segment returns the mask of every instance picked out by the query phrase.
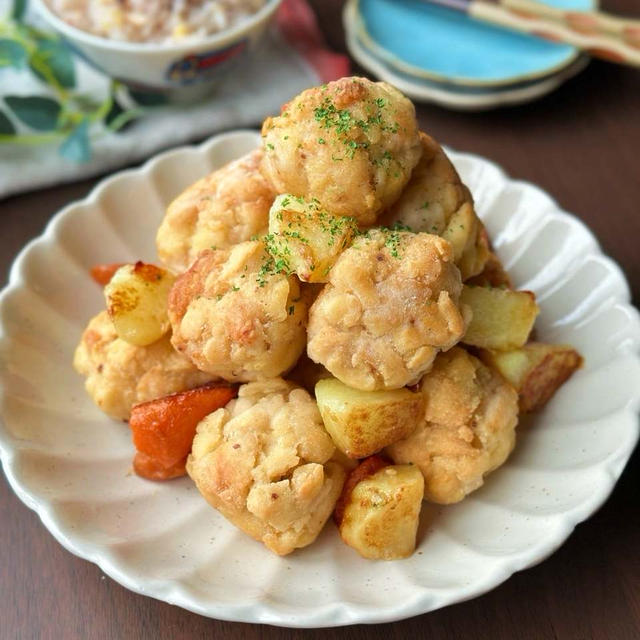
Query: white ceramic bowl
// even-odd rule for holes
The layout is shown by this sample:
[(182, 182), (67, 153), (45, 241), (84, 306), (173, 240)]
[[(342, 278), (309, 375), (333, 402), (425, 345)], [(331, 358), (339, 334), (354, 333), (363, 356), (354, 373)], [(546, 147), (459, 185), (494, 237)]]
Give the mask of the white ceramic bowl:
[(159, 43), (135, 43), (100, 37), (74, 27), (65, 22), (50, 9), (44, 0), (34, 0), (40, 15), (69, 42), (72, 47), (87, 60), (108, 75), (134, 88), (141, 90), (167, 93), (178, 99), (189, 99), (198, 97), (212, 90), (218, 81), (246, 56), (256, 49), (281, 0), (269, 0), (259, 11), (236, 26), (213, 35), (200, 39), (187, 39), (183, 42)]
[(19, 497), (39, 514), (45, 526), (68, 550), (99, 565), (105, 573), (130, 589), (214, 618), (299, 627), (313, 627), (389, 621), (416, 615), (481, 594), (507, 579), (512, 573), (541, 561), (565, 541), (576, 524), (590, 516), (607, 498), (630, 455), (638, 436), (637, 408), (640, 402), (640, 325), (622, 272), (603, 255), (590, 231), (537, 187), (509, 179), (496, 165), (474, 155), (450, 152), (452, 159), (472, 193), (499, 254), (519, 285), (536, 291), (541, 308), (536, 330), (541, 340), (573, 343), (585, 357), (585, 364), (542, 411), (519, 424), (516, 450), (504, 466), (489, 476), (484, 486), (459, 504), (445, 507), (424, 504), (416, 554), (396, 562), (369, 562), (341, 542), (332, 522), (313, 545), (280, 558), (235, 528), (203, 500), (188, 477), (160, 484), (146, 481), (131, 473), (132, 446), (128, 426), (105, 417), (91, 402), (71, 364), (73, 351), (88, 318), (104, 306), (103, 294), (87, 273), (93, 263), (155, 259), (155, 232), (168, 202), (192, 181), (260, 144), (258, 132), (238, 132), (215, 137), (201, 146), (168, 151), (135, 170), (123, 171), (102, 182), (85, 200), (67, 206), (17, 258), (0, 303), (0, 454), (7, 478)]

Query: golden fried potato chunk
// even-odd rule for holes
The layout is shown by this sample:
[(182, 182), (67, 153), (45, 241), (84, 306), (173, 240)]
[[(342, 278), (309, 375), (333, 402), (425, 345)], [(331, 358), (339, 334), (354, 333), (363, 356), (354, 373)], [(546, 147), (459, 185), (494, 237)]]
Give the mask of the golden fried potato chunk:
[(486, 349), (511, 350), (523, 346), (529, 338), (539, 311), (534, 294), (529, 291), (517, 291), (464, 285), (461, 295), (461, 302), (471, 309), (472, 317), (462, 341), (466, 344)]
[(157, 233), (156, 242), (158, 254), (163, 264), (176, 273), (183, 273), (203, 249), (227, 248), (267, 232), (269, 209), (276, 195), (271, 185), (260, 171), (262, 151), (258, 149), (235, 161), (228, 164), (196, 182), (179, 195), (169, 206)]
[(170, 327), (167, 311), (168, 294), (175, 280), (174, 276), (164, 269), (138, 261), (134, 264), (127, 264), (120, 266), (103, 289), (109, 315), (120, 338), (134, 345), (145, 346), (156, 341), (169, 331)]
[(450, 348), (461, 338), (465, 330), (465, 320), (458, 305), (461, 288), (460, 274), (453, 262), (451, 245), (435, 235), (391, 231), (373, 230), (360, 237), (341, 255), (330, 273), (330, 280), (311, 307), (309, 315), (307, 352), (311, 359), (322, 364), (337, 378), (350, 387), (363, 390), (396, 389), (416, 383), (430, 366), (438, 351)]
[(386, 446), (411, 434), (424, 416), (424, 402), (423, 395), (404, 388), (391, 390), (365, 391), (350, 388), (335, 378), (321, 379), (315, 386), (316, 400), (326, 428), (338, 448), (350, 458), (363, 458), (378, 452)]
[(516, 391), (497, 374), (461, 348), (456, 347), (446, 353), (440, 354), (435, 360), (432, 370), (421, 380), (421, 390), (425, 396), (426, 418), (408, 438), (390, 445), (385, 451), (397, 465), (411, 463), (419, 467), (425, 477), (425, 499), (442, 504), (456, 503), (482, 485), (484, 476), (504, 463), (515, 445), (515, 429), (518, 419), (518, 400)]
[(86, 376), (85, 386), (89, 395), (100, 409), (113, 418), (128, 420), (133, 405), (196, 387), (215, 379), (213, 375), (199, 371), (187, 358), (172, 348), (169, 335), (165, 335), (155, 342), (146, 346), (136, 346), (119, 338), (113, 324), (106, 311), (102, 311), (90, 321), (75, 352), (73, 364), (77, 372)]
[(424, 479), (419, 469), (412, 465), (391, 465), (374, 456), (363, 461), (348, 477), (334, 514), (343, 541), (367, 559), (393, 560), (410, 556), (415, 549), (416, 537), (424, 491)]
[(261, 241), (247, 241), (229, 249), (203, 251), (186, 273), (179, 276), (169, 295), (169, 317), (173, 330), (172, 343), (177, 350), (183, 353), (200, 369), (229, 381), (250, 381), (275, 377), (293, 367), (305, 347), (307, 305), (297, 278), (279, 273)]
[(456, 170), (444, 151), (436, 141), (426, 134), (421, 132), (420, 139), (423, 151), (420, 161), (413, 171), (411, 178), (399, 199), (381, 216), (378, 223), (388, 227), (405, 226), (415, 232), (425, 232), (441, 236), (452, 244), (455, 264), (460, 268), (463, 281), (481, 272), (488, 257), (489, 251), (487, 235), (482, 223), (476, 215), (471, 194), (461, 180)]
[(562, 385), (582, 364), (583, 360), (579, 353), (569, 345), (530, 342), (522, 347), (511, 351), (501, 351), (479, 350), (479, 356), (487, 365), (495, 369), (518, 391), (520, 410), (525, 413), (536, 411), (542, 408)]
[(240, 386), (237, 399), (211, 414), (199, 424), (187, 465), (187, 471), (206, 500), (232, 523), (279, 555), (284, 555), (313, 542), (330, 516), (342, 489), (345, 473), (341, 465), (331, 459), (336, 449), (324, 428), (315, 402), (306, 391), (279, 378)]
[(280, 193), (289, 193), (309, 199), (316, 198), (322, 206), (335, 215), (355, 217), (362, 225), (373, 224), (381, 211), (392, 204), (400, 195), (421, 155), (421, 148), (414, 108), (411, 102), (393, 87), (383, 82), (375, 83), (365, 78), (347, 77), (304, 91), (284, 106), (280, 116), (266, 119), (262, 128), (265, 155), (262, 166), (265, 174)]
[(353, 218), (334, 216), (321, 208), (317, 201), (309, 201), (287, 194), (282, 194), (276, 198), (269, 214), (269, 233), (265, 240), (267, 248), (275, 260), (280, 261), (286, 272), (295, 273), (303, 282), (316, 283), (328, 282), (328, 275), (339, 255), (351, 242), (354, 235), (357, 231), (357, 224)]

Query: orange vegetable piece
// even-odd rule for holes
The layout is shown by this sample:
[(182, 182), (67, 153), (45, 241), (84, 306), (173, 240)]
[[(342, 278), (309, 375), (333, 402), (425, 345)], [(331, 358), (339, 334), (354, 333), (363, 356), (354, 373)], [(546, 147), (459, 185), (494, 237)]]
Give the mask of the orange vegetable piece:
[(129, 421), (137, 453), (134, 459), (134, 469), (137, 474), (148, 479), (157, 480), (169, 479), (184, 474), (186, 458), (190, 452), (198, 423), (205, 417), (217, 409), (225, 406), (237, 393), (236, 387), (217, 383), (210, 383), (200, 387), (139, 404), (133, 407)]
[(110, 263), (108, 264), (97, 264), (90, 268), (90, 275), (95, 282), (103, 286), (107, 285), (117, 270), (126, 263)]
[(136, 452), (133, 461), (133, 467), (136, 474), (147, 479), (160, 481), (171, 479), (185, 475), (186, 471), (185, 461), (184, 459), (172, 466), (166, 467), (161, 465), (157, 461), (146, 454), (141, 452)]

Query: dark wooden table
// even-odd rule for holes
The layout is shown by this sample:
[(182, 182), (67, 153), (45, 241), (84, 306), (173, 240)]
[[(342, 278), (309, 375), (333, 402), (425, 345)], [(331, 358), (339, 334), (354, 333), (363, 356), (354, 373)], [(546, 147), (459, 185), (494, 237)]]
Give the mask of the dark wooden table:
[[(638, 454), (634, 456), (606, 505), (588, 521), (579, 525), (565, 545), (543, 564), (515, 575), (494, 591), (479, 598), (409, 620), (386, 625), (349, 627), (335, 630), (300, 631), (214, 621), (130, 592), (103, 575), (97, 566), (70, 555), (51, 536), (32, 513), (14, 496), (3, 477), (0, 481), (0, 640), (127, 638), (179, 639), (184, 638), (261, 638), (328, 637), (358, 639), (384, 638), (388, 640), (410, 638), (517, 640), (550, 638), (630, 640), (640, 638), (640, 515), (638, 509)], [(637, 304), (640, 292), (640, 72), (596, 62), (551, 96), (527, 106), (479, 114), (456, 114), (431, 105), (417, 108), (423, 128), (455, 148), (482, 154), (502, 165), (512, 176), (536, 183), (553, 195), (565, 209), (581, 217), (600, 239), (604, 250), (625, 268)], [(10, 263), (23, 244), (41, 231), (50, 216), (69, 201), (86, 196), (96, 179), (19, 196), (0, 202), (0, 277), (5, 283)], [(345, 50), (339, 15), (340, 1), (314, 0), (321, 25), (334, 49)], [(618, 0), (603, 3), (611, 10), (632, 12), (634, 0)]]

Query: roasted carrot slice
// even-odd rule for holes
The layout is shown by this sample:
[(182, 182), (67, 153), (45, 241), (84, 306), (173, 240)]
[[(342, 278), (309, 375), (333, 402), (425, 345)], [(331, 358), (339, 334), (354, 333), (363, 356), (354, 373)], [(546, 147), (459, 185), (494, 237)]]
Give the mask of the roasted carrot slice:
[(211, 383), (194, 389), (169, 395), (158, 399), (139, 404), (133, 407), (129, 423), (132, 430), (134, 444), (138, 452), (134, 461), (134, 469), (137, 474), (149, 479), (168, 479), (184, 473), (184, 464), (189, 453), (198, 423), (209, 414), (227, 404), (237, 394), (236, 387), (217, 383)]
[(141, 452), (136, 452), (133, 461), (133, 467), (136, 474), (147, 479), (160, 481), (171, 479), (185, 475), (186, 471), (184, 459), (172, 466), (166, 467), (159, 464), (156, 460)]
[(103, 286), (108, 284), (116, 271), (126, 263), (110, 263), (108, 264), (97, 264), (90, 268), (90, 274), (95, 282)]

